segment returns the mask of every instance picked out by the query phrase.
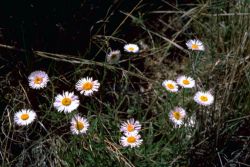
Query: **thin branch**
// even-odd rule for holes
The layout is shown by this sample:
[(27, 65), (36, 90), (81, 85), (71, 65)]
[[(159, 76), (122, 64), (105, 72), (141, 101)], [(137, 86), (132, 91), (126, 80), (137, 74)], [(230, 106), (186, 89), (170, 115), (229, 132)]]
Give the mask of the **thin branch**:
[[(66, 63), (85, 65), (95, 65), (99, 66), (104, 67), (111, 70), (118, 70), (123, 72), (129, 75), (140, 78), (140, 79), (153, 83), (157, 83), (156, 81), (148, 78), (142, 75), (132, 72), (129, 71), (122, 68), (107, 64), (107, 63), (90, 60), (79, 58), (76, 57), (72, 55), (68, 55), (52, 53), (40, 51), (33, 51), (33, 55), (34, 54), (41, 57), (52, 59), (57, 61), (68, 62)], [(21, 48), (15, 48), (17, 47), (1, 44), (0, 43), (0, 48), (3, 48), (16, 51), (22, 52), (26, 52), (26, 50)]]

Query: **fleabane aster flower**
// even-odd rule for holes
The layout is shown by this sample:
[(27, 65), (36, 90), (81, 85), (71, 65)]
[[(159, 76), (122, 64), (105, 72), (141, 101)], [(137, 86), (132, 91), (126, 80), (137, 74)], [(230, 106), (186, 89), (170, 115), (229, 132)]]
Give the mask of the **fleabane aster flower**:
[(29, 85), (32, 89), (40, 89), (46, 87), (49, 80), (49, 78), (46, 72), (42, 71), (36, 71), (32, 72), (28, 77)]
[(178, 86), (176, 82), (171, 80), (164, 80), (162, 84), (162, 85), (167, 91), (172, 92), (177, 92), (178, 90)]
[(71, 127), (70, 127), (72, 134), (85, 134), (87, 131), (89, 127), (89, 124), (87, 119), (78, 115), (77, 115), (73, 116), (73, 117), (71, 121)]
[(139, 121), (135, 121), (134, 118), (132, 118), (128, 120), (127, 121), (122, 123), (121, 126), (120, 131), (125, 133), (129, 133), (137, 131), (138, 132), (141, 128), (141, 123), (140, 125)]
[(79, 104), (79, 101), (78, 96), (74, 95), (74, 92), (70, 92), (66, 91), (67, 92), (63, 92), (63, 94), (58, 94), (55, 98), (54, 107), (60, 112), (69, 113), (78, 108)]
[(97, 92), (100, 86), (100, 82), (99, 84), (98, 80), (93, 80), (92, 77), (85, 77), (87, 78), (83, 78), (78, 81), (75, 86), (76, 90), (79, 91), (80, 91), (80, 93), (85, 95), (86, 96), (90, 96), (95, 92)]
[(193, 78), (185, 76), (181, 76), (177, 78), (177, 82), (181, 87), (186, 88), (193, 88), (195, 85), (195, 80)]
[(140, 135), (136, 132), (131, 132), (133, 133), (125, 133), (124, 136), (121, 137), (120, 142), (123, 147), (129, 147), (133, 148), (134, 147), (138, 147), (142, 144), (143, 140), (142, 140)]
[(214, 102), (214, 98), (213, 96), (209, 91), (205, 92), (202, 91), (198, 91), (195, 95), (194, 97), (194, 101), (199, 104), (204, 106), (208, 106), (212, 104)]
[(179, 126), (183, 124), (184, 119), (186, 116), (186, 112), (183, 108), (179, 107), (175, 107), (174, 109), (169, 112), (169, 119), (173, 122), (175, 126)]
[(118, 62), (121, 56), (121, 54), (120, 50), (115, 50), (108, 53), (110, 54), (107, 54), (106, 59), (109, 64), (114, 64)]
[(200, 51), (204, 51), (205, 49), (203, 44), (200, 40), (196, 39), (190, 39), (192, 40), (188, 40), (186, 43), (186, 44), (188, 48), (188, 49)]
[(127, 52), (132, 53), (138, 53), (139, 52), (139, 48), (138, 45), (134, 44), (127, 44), (124, 46), (124, 50)]
[(23, 126), (27, 125), (31, 123), (35, 120), (37, 116), (35, 112), (33, 110), (29, 109), (21, 109), (21, 110), (15, 113), (14, 117), (14, 121), (17, 125), (22, 126)]

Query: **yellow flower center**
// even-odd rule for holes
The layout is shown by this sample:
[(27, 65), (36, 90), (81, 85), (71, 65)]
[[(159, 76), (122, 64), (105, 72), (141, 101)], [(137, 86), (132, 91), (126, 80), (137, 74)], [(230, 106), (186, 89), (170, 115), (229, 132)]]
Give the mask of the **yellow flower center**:
[(130, 143), (135, 143), (136, 142), (136, 138), (134, 136), (130, 136), (127, 138), (127, 142)]
[(208, 100), (207, 96), (200, 96), (200, 100), (204, 102), (208, 101)]
[(84, 126), (83, 122), (77, 121), (75, 125), (75, 127), (77, 130), (81, 130), (85, 127)]
[(34, 82), (36, 84), (41, 84), (43, 82), (43, 78), (41, 77), (37, 77), (39, 76), (35, 77)]
[(185, 85), (189, 85), (190, 83), (190, 81), (186, 79), (184, 80), (183, 81), (184, 86)]
[(134, 48), (133, 47), (129, 47), (128, 50), (130, 51), (134, 51)]
[(27, 120), (29, 117), (29, 115), (25, 113), (26, 114), (22, 114), (21, 117), (22, 120)]
[(191, 48), (194, 49), (198, 49), (200, 47), (196, 44), (192, 44)]
[(174, 85), (170, 83), (166, 85), (169, 89), (174, 89)]
[(93, 83), (91, 82), (87, 82), (85, 83), (84, 83), (82, 87), (84, 91), (85, 90), (91, 90), (93, 87)]
[(173, 115), (176, 120), (180, 120), (181, 119), (181, 115), (180, 112), (176, 111), (175, 112), (174, 110)]
[(128, 132), (130, 132), (134, 131), (134, 125), (130, 124), (128, 124), (127, 128)]
[(72, 100), (71, 99), (66, 97), (66, 99), (65, 97), (62, 101), (62, 104), (65, 106), (69, 106), (71, 104)]

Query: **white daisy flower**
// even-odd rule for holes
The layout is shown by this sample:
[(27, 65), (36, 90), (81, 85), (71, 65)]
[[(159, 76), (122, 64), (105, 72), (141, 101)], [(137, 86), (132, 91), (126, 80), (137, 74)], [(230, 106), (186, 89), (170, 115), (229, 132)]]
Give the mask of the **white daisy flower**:
[(185, 76), (181, 76), (177, 78), (177, 82), (181, 87), (186, 88), (193, 88), (195, 85), (195, 80), (193, 78)]
[(120, 50), (113, 50), (115, 51), (111, 51), (108, 55), (107, 53), (106, 59), (109, 64), (114, 64), (118, 62), (121, 56), (121, 54)]
[(214, 98), (213, 96), (209, 91), (205, 92), (200, 91), (196, 93), (194, 97), (194, 101), (199, 104), (204, 106), (208, 106), (212, 104), (214, 102)]
[(169, 114), (169, 119), (177, 126), (182, 125), (183, 123), (184, 118), (186, 117), (186, 112), (183, 108), (179, 107), (175, 107), (173, 111), (172, 109)]
[(71, 127), (70, 127), (72, 134), (82, 134), (86, 133), (87, 129), (88, 131), (89, 124), (87, 119), (78, 115), (76, 115), (72, 118), (71, 123)]
[(40, 89), (46, 87), (49, 80), (49, 78), (47, 74), (43, 71), (35, 71), (31, 73), (28, 77), (29, 82), (29, 86), (34, 89)]
[(203, 44), (200, 40), (194, 39), (192, 40), (188, 40), (186, 43), (186, 44), (188, 48), (189, 49), (193, 50), (204, 51), (205, 49)]
[(17, 125), (22, 126), (23, 126), (27, 125), (31, 123), (35, 120), (37, 116), (35, 112), (33, 110), (27, 109), (23, 109), (15, 113), (14, 117), (14, 121)]
[(129, 145), (132, 149), (134, 147), (138, 147), (142, 144), (143, 140), (142, 140), (140, 135), (136, 132), (131, 132), (133, 133), (125, 133), (125, 136), (122, 136), (120, 140), (121, 145), (125, 147), (129, 147)]
[(83, 78), (78, 81), (75, 86), (76, 90), (79, 91), (80, 91), (80, 93), (85, 95), (86, 96), (90, 96), (94, 93), (92, 92), (97, 92), (100, 86), (100, 82), (99, 84), (98, 80), (93, 80), (92, 77), (85, 77), (87, 78)]
[(126, 133), (130, 133), (136, 131), (138, 132), (141, 128), (141, 123), (140, 125), (139, 121), (135, 121), (134, 118), (132, 118), (128, 120), (127, 121), (122, 123), (121, 126), (120, 131)]
[(166, 88), (166, 90), (170, 91), (171, 92), (177, 92), (178, 90), (178, 86), (176, 82), (171, 80), (164, 80), (162, 84), (162, 86)]
[(138, 53), (139, 52), (139, 48), (138, 45), (134, 44), (127, 44), (124, 46), (124, 50), (127, 52), (132, 53)]
[(63, 94), (58, 94), (55, 98), (54, 107), (60, 112), (64, 111), (64, 113), (69, 113), (78, 108), (80, 102), (79, 101), (78, 96), (74, 95), (74, 92), (70, 92), (66, 91), (67, 92), (63, 92)]

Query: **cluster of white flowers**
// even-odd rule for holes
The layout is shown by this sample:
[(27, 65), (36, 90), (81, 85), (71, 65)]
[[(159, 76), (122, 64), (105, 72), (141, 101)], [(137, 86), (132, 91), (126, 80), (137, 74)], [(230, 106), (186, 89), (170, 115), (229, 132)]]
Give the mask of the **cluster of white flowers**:
[[(59, 112), (70, 113), (78, 108), (80, 104), (80, 101), (77, 95), (74, 94), (74, 92), (64, 91), (62, 92), (64, 93), (56, 95), (53, 105), (57, 110)], [(82, 78), (75, 84), (75, 89), (86, 96), (91, 96), (95, 92), (99, 91), (100, 84), (97, 80), (93, 80), (93, 78), (91, 77), (84, 77), (86, 78)], [(49, 80), (48, 74), (46, 72), (42, 71), (34, 71), (28, 76), (29, 86), (33, 89), (41, 89), (46, 87)], [(37, 116), (36, 112), (30, 109), (23, 109), (15, 113), (14, 118), (15, 123), (20, 126), (25, 126), (31, 123), (35, 120)], [(72, 134), (81, 134), (86, 133), (87, 129), (88, 131), (89, 124), (87, 119), (77, 114), (72, 117), (70, 130), (71, 129)]]
[[(162, 84), (162, 85), (168, 92), (175, 93), (179, 91), (179, 89), (178, 85), (183, 88), (191, 88), (195, 87), (195, 80), (192, 78), (184, 75), (178, 77), (176, 82), (172, 80), (164, 80)], [(180, 107), (175, 107), (175, 109), (170, 111), (169, 116), (170, 120), (174, 123), (175, 126), (179, 126), (183, 124), (184, 123), (183, 121), (186, 116), (186, 113), (184, 109)], [(199, 104), (204, 106), (208, 106), (212, 104), (214, 100), (214, 98), (212, 94), (208, 91), (204, 92), (202, 91), (198, 91), (194, 96), (194, 101)]]
[(131, 147), (131, 148), (135, 147), (139, 147), (142, 143), (143, 141), (140, 136), (139, 133), (141, 129), (141, 125), (139, 121), (135, 120), (133, 119), (135, 118), (132, 118), (126, 121), (121, 124), (120, 131), (123, 132), (124, 136), (121, 137), (120, 141), (122, 146), (127, 147)]
[[(60, 94), (56, 94), (53, 105), (55, 109), (59, 112), (70, 113), (78, 108), (80, 104), (80, 101), (77, 95), (76, 96), (74, 92), (64, 91)], [(99, 82), (91, 77), (86, 77), (78, 80), (78, 81), (75, 85), (75, 89), (79, 92), (85, 96), (93, 96), (94, 92), (98, 92), (100, 86)], [(31, 73), (28, 77), (28, 81), (30, 88), (38, 90), (45, 88), (50, 80), (47, 73), (39, 70), (40, 71), (35, 71)], [(14, 121), (17, 125), (21, 126), (25, 126), (31, 124), (37, 117), (36, 112), (31, 109), (21, 109), (14, 114)], [(90, 125), (86, 118), (82, 117), (78, 114), (77, 114), (72, 117), (71, 121), (71, 125), (70, 129), (73, 134), (82, 134), (86, 133)], [(133, 132), (129, 132), (129, 131), (125, 133), (126, 138), (128, 138), (127, 142), (130, 142), (131, 146), (137, 146), (141, 144), (142, 140), (140, 139), (140, 135), (138, 135), (138, 131), (141, 126), (138, 121), (133, 122), (132, 118), (129, 123), (130, 129), (133, 123), (134, 128)], [(106, 58), (108, 63), (113, 64), (117, 63), (121, 56), (121, 52), (118, 50), (114, 50), (109, 53)], [(124, 50), (129, 53), (138, 53), (139, 49), (138, 45), (134, 44), (127, 44), (124, 46)], [(123, 139), (122, 141), (123, 145), (125, 145)], [(135, 137), (135, 139), (132, 138)]]
[[(195, 85), (195, 80), (193, 78), (185, 76), (181, 76), (177, 78), (177, 82), (176, 82), (172, 80), (164, 80), (162, 84), (162, 85), (167, 91), (176, 93), (177, 91), (178, 93), (179, 89), (178, 85), (184, 88), (193, 88)], [(212, 94), (208, 91), (198, 91), (195, 95), (193, 99), (194, 99), (194, 101), (201, 105), (207, 106), (212, 104), (214, 100), (214, 98)]]
[[(119, 61), (121, 57), (121, 51), (119, 50), (111, 50), (106, 56), (106, 61), (110, 64), (117, 64)], [(129, 53), (134, 54), (139, 53), (139, 46), (136, 44), (125, 44), (124, 47), (124, 51), (128, 52)]]
[[(178, 77), (177, 78), (176, 82), (172, 80), (164, 80), (162, 83), (162, 85), (168, 92), (173, 93), (177, 93), (179, 90), (179, 86), (183, 88), (184, 89), (189, 89), (195, 87), (195, 80), (191, 77), (183, 75)], [(179, 126), (184, 124), (184, 120), (186, 117), (186, 111), (181, 107), (175, 107), (174, 109), (169, 112), (169, 118), (172, 123), (176, 126), (174, 127), (179, 127)], [(210, 105), (214, 102), (214, 98), (210, 91), (199, 91), (197, 92), (196, 92), (193, 98), (194, 101), (199, 104), (204, 106), (208, 106)], [(205, 51), (204, 46), (202, 42), (199, 40), (196, 39), (192, 40), (188, 40), (186, 43), (187, 47), (192, 50), (195, 51)], [(192, 119), (192, 124), (195, 123), (194, 119), (193, 121)]]
[(185, 76), (184, 74), (183, 76), (179, 76), (177, 79), (177, 82), (176, 82), (172, 80), (164, 80), (162, 84), (162, 85), (167, 91), (172, 92), (178, 92), (179, 88), (178, 85), (182, 87), (183, 88), (193, 88), (195, 85), (195, 80), (193, 78)]
[[(121, 145), (125, 147), (139, 147), (143, 141), (139, 133), (141, 129), (141, 125), (139, 121), (138, 121), (133, 118), (121, 123), (120, 131), (124, 134), (123, 135), (120, 140)], [(74, 92), (64, 91), (62, 93), (55, 96), (55, 99), (53, 104), (55, 109), (59, 112), (70, 113), (78, 108), (80, 104), (80, 101), (77, 95), (76, 96)], [(170, 80), (163, 80), (162, 85), (169, 93), (177, 93), (179, 90), (179, 86), (185, 89), (189, 89), (195, 87), (195, 80), (191, 77), (183, 75), (178, 77), (176, 81)], [(80, 79), (75, 85), (75, 89), (81, 94), (85, 96), (91, 96), (99, 90), (100, 84), (97, 79), (95, 80), (91, 77), (86, 77)], [(47, 73), (43, 71), (34, 71), (28, 76), (28, 80), (30, 88), (38, 90), (46, 87), (49, 81), (49, 78)], [(20, 126), (25, 126), (31, 124), (37, 117), (36, 112), (30, 109), (22, 109), (15, 113), (14, 118), (15, 123)], [(77, 114), (72, 117), (70, 129), (73, 134), (85, 134), (87, 131), (90, 125), (87, 119)], [(185, 110), (181, 107), (174, 107), (169, 113), (169, 118), (172, 123), (177, 127), (184, 124), (185, 119), (187, 114)], [(208, 106), (212, 104), (214, 100), (213, 95), (208, 91), (198, 91), (194, 96), (194, 101), (199, 104), (204, 106)], [(106, 61), (111, 64), (119, 63), (118, 62), (121, 56), (121, 52), (118, 50), (113, 50), (108, 53), (106, 57)], [(190, 40), (185, 43), (189, 49), (196, 51), (204, 51), (204, 46), (200, 40)], [(126, 52), (134, 54), (139, 53), (139, 49), (138, 45), (134, 44), (127, 44), (123, 47)]]

